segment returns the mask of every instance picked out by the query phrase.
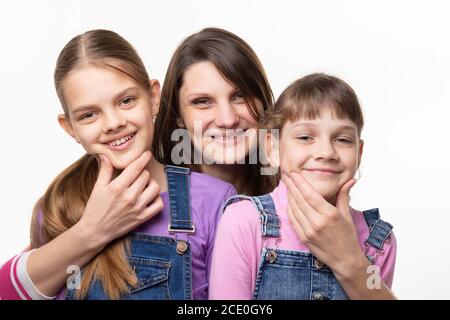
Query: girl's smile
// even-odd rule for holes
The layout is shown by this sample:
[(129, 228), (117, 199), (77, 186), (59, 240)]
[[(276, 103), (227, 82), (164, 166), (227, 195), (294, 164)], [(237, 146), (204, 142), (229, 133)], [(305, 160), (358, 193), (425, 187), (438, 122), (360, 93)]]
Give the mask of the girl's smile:
[(106, 143), (106, 144), (110, 149), (118, 151), (121, 151), (125, 149), (131, 144), (132, 144), (134, 140), (133, 139), (136, 133), (135, 131), (134, 133), (128, 134), (124, 136), (122, 134), (122, 137), (112, 139), (111, 141)]

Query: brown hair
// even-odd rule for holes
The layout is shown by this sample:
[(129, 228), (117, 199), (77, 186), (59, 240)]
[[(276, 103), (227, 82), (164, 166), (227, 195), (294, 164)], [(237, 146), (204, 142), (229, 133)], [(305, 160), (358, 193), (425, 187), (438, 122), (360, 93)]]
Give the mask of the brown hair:
[[(262, 103), (264, 111), (272, 107), (274, 99), (266, 74), (261, 63), (252, 48), (243, 40), (235, 34), (219, 28), (207, 28), (188, 37), (179, 45), (171, 59), (166, 75), (161, 94), (161, 100), (159, 112), (155, 125), (155, 131), (160, 134), (153, 140), (153, 150), (156, 159), (162, 163), (173, 164), (171, 157), (171, 152), (177, 142), (171, 140), (171, 133), (178, 128), (176, 118), (180, 117), (179, 102), (179, 93), (183, 83), (183, 76), (188, 67), (196, 63), (207, 61), (212, 63), (223, 77), (240, 90), (246, 100), (249, 109), (253, 117), (258, 121), (263, 117), (256, 107), (255, 98)], [(253, 194), (261, 194), (272, 190), (273, 184), (266, 176), (260, 176), (261, 163), (249, 166), (251, 178), (248, 180)], [(195, 170), (199, 170), (195, 166), (191, 166)]]
[[(63, 171), (55, 178), (43, 196), (37, 203), (34, 210), (31, 228), (31, 244), (33, 248), (37, 248), (52, 240), (72, 227), (80, 220), (92, 191), (98, 175), (98, 165), (94, 155), (86, 154)], [(69, 118), (67, 106), (65, 102), (62, 82), (69, 73), (86, 64), (94, 64), (114, 69), (131, 77), (141, 86), (147, 90), (150, 86), (150, 80), (145, 68), (138, 54), (128, 42), (119, 35), (111, 31), (105, 30), (92, 30), (75, 37), (68, 42), (61, 52), (57, 60), (54, 76), (55, 88), (67, 118)], [(128, 292), (128, 287), (137, 285), (137, 278), (126, 257), (126, 253), (129, 248), (129, 241), (123, 237), (108, 244), (83, 270), (80, 290), (75, 294), (79, 298), (85, 297), (93, 280), (100, 280), (106, 293), (111, 299), (117, 299), (123, 294)]]
[(363, 113), (357, 97), (353, 89), (344, 81), (336, 77), (320, 73), (313, 73), (295, 81), (285, 89), (277, 100), (273, 109), (267, 112), (262, 122), (262, 127), (269, 129), (280, 129), (280, 134), (284, 125), (288, 120), (293, 121), (301, 118), (314, 119), (318, 117), (325, 104), (330, 107), (338, 118), (347, 118), (354, 122), (357, 128), (359, 137), (364, 125)]

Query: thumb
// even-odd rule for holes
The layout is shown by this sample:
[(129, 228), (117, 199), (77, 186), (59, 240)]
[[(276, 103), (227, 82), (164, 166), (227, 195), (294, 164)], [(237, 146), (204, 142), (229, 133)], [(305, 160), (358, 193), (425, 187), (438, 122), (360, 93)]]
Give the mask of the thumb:
[(356, 184), (357, 180), (352, 178), (343, 185), (339, 191), (337, 196), (336, 205), (337, 209), (345, 216), (351, 215), (350, 214), (350, 208), (349, 204), (350, 200), (350, 196), (349, 196), (351, 188)]
[(113, 173), (113, 169), (114, 169), (110, 161), (105, 155), (101, 154), (99, 154), (100, 161), (100, 165), (99, 172), (94, 188), (106, 186), (111, 180), (111, 178)]

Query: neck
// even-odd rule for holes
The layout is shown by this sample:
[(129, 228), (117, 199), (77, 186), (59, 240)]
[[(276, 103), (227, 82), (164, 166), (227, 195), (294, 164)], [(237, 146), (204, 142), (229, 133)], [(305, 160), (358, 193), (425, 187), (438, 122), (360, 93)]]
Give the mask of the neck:
[[(160, 188), (160, 192), (163, 192), (168, 190), (167, 181), (165, 173), (164, 166), (156, 160), (154, 156), (152, 156), (151, 160), (150, 160), (145, 169), (149, 171), (152, 180), (153, 178), (159, 186)], [(120, 170), (114, 169), (113, 178), (114, 179), (118, 176), (124, 171)]]
[(336, 206), (337, 200), (337, 195), (332, 196), (334, 197), (329, 197), (325, 198), (328, 202), (334, 206)]
[(164, 165), (157, 161), (155, 157), (152, 154), (152, 157), (148, 164), (147, 163), (146, 169), (150, 172), (151, 178), (155, 180), (158, 184), (160, 188), (160, 192), (164, 192), (168, 190), (166, 174), (165, 173)]
[(233, 165), (200, 165), (201, 172), (215, 177), (231, 184), (234, 186), (238, 194), (251, 194), (251, 191), (248, 186), (248, 171), (246, 170), (246, 166), (238, 164)]

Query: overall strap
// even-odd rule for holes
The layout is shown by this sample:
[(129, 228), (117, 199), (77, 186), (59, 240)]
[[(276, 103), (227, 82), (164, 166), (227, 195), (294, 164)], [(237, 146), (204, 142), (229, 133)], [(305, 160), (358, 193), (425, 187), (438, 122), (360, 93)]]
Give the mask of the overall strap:
[(279, 238), (280, 236), (280, 221), (275, 209), (275, 206), (272, 198), (269, 193), (264, 195), (252, 197), (254, 201), (253, 201), (257, 208), (260, 213), (262, 226), (262, 236), (266, 237), (270, 237)]
[(392, 225), (380, 219), (379, 209), (375, 208), (376, 209), (372, 209), (364, 211), (363, 212), (366, 222), (369, 228), (369, 235), (365, 243), (374, 247), (379, 250), (382, 250), (384, 244), (390, 235), (393, 228)]
[(170, 206), (170, 213), (168, 229), (170, 233), (195, 233), (195, 227), (192, 221), (190, 199), (190, 168), (166, 165), (166, 172), (168, 183), (168, 187)]
[(279, 218), (276, 213), (275, 208), (272, 197), (268, 194), (265, 195), (257, 196), (235, 195), (227, 199), (227, 200), (222, 207), (222, 213), (224, 212), (226, 207), (237, 200), (249, 200), (254, 204), (260, 215), (261, 225), (261, 232), (263, 237), (269, 237), (280, 238), (280, 223)]

